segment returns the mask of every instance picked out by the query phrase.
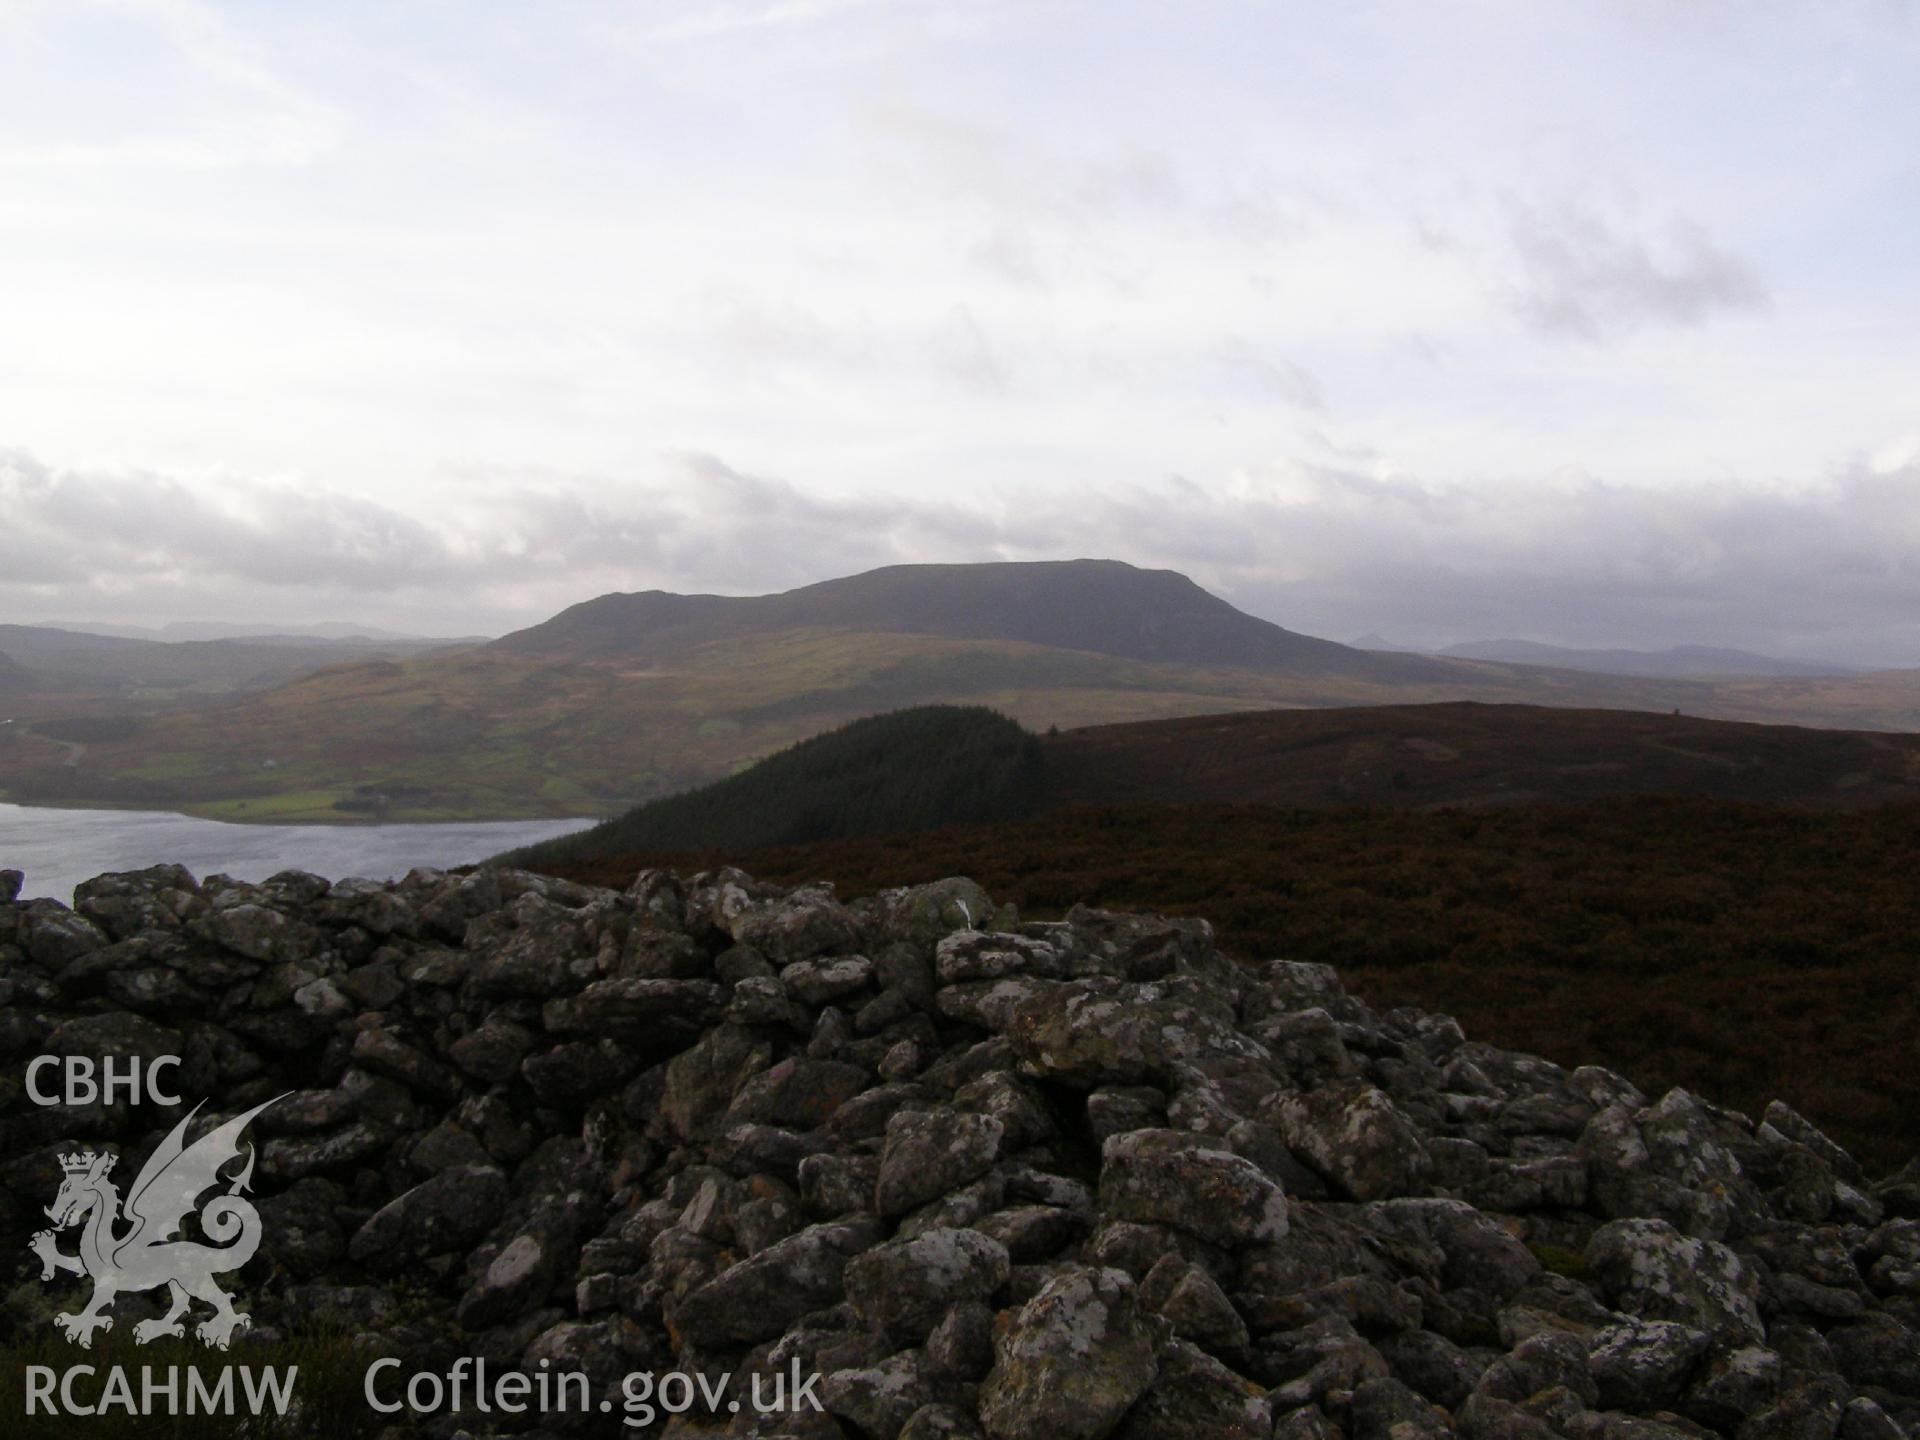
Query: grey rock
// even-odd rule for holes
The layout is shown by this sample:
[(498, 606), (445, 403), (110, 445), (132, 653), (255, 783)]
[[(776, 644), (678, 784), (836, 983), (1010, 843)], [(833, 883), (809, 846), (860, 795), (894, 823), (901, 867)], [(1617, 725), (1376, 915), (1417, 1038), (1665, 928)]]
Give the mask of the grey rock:
[(462, 1167), (442, 1172), (395, 1198), (372, 1216), (354, 1233), (348, 1251), (352, 1260), (388, 1274), (418, 1265), (427, 1258), (466, 1249), (495, 1223), (507, 1193), (506, 1175), (494, 1167)]
[(1005, 1131), (1001, 1122), (989, 1116), (948, 1111), (899, 1112), (888, 1124), (874, 1196), (875, 1210), (882, 1216), (897, 1216), (955, 1190), (987, 1172), (998, 1156)]
[(826, 1410), (832, 1415), (843, 1417), (855, 1426), (858, 1434), (880, 1440), (896, 1440), (910, 1419), (932, 1401), (932, 1393), (920, 1374), (920, 1356), (915, 1350), (890, 1356), (874, 1365), (844, 1368), (827, 1375), (819, 1390)]
[(780, 898), (744, 904), (733, 914), (727, 927), (735, 942), (755, 948), (777, 965), (810, 960), (819, 955), (843, 953), (858, 945), (860, 929), (852, 914), (826, 890), (802, 888)]
[(1232, 1360), (1242, 1359), (1248, 1352), (1250, 1336), (1245, 1322), (1225, 1292), (1205, 1268), (1179, 1255), (1162, 1255), (1141, 1281), (1141, 1302), (1168, 1321), (1174, 1334), (1217, 1356)]
[(1273, 1429), (1272, 1406), (1260, 1389), (1196, 1346), (1175, 1338), (1162, 1346), (1157, 1357), (1157, 1374), (1148, 1389), (1130, 1409), (1112, 1434), (1120, 1440), (1267, 1440)]
[(843, 1275), (850, 1258), (871, 1248), (882, 1237), (881, 1227), (871, 1219), (859, 1218), (813, 1225), (723, 1270), (718, 1276), (686, 1297), (673, 1316), (677, 1329), (695, 1344), (719, 1347), (748, 1345), (775, 1338), (800, 1317), (838, 1302), (844, 1295)]
[(1618, 1310), (1640, 1318), (1675, 1321), (1712, 1334), (1724, 1333), (1759, 1341), (1765, 1334), (1758, 1309), (1759, 1282), (1752, 1269), (1733, 1251), (1720, 1243), (1682, 1235), (1671, 1223), (1656, 1218), (1613, 1221), (1596, 1231), (1586, 1250), (1586, 1261)]
[(1671, 1408), (1683, 1391), (1695, 1367), (1708, 1348), (1710, 1336), (1704, 1331), (1670, 1321), (1632, 1320), (1599, 1331), (1589, 1340), (1589, 1368), (1598, 1388), (1598, 1402), (1603, 1408), (1649, 1411)]
[(952, 1404), (929, 1404), (915, 1412), (899, 1432), (898, 1440), (984, 1440), (984, 1432), (971, 1411)]
[(998, 1344), (996, 1363), (981, 1387), (980, 1413), (986, 1432), (996, 1440), (1023, 1440), (1040, 1435), (1065, 1440), (1096, 1440), (1110, 1434), (1158, 1375), (1159, 1331), (1140, 1307), (1133, 1282), (1122, 1271), (1075, 1268), (1047, 1282), (1012, 1318)]
[(1283, 1191), (1257, 1167), (1219, 1144), (1183, 1131), (1143, 1130), (1108, 1137), (1102, 1147), (1100, 1205), (1111, 1218), (1170, 1225), (1222, 1246), (1276, 1242), (1288, 1232), (1288, 1207)]
[(1420, 1193), (1432, 1164), (1417, 1128), (1386, 1094), (1360, 1080), (1333, 1081), (1307, 1093), (1285, 1093), (1275, 1096), (1261, 1116), (1276, 1127), (1290, 1148), (1341, 1192), (1354, 1200), (1374, 1200)]
[(872, 1249), (849, 1263), (843, 1278), (848, 1299), (867, 1324), (883, 1332), (897, 1345), (915, 1345), (923, 1343), (953, 1305), (989, 1300), (1008, 1280), (1011, 1265), (1006, 1248), (987, 1236), (970, 1229), (934, 1229)]
[(802, 960), (789, 964), (781, 970), (779, 978), (786, 993), (802, 1003), (812, 1006), (824, 1005), (866, 988), (873, 979), (874, 967), (867, 957), (854, 955), (832, 960)]
[(1133, 984), (1108, 979), (1042, 983), (1013, 1006), (1003, 1025), (1023, 1073), (1083, 1085), (1151, 1083), (1172, 1078), (1177, 1063), (1238, 1058), (1262, 1064), (1271, 1060), (1264, 1048), (1237, 1029), (1234, 1012), (1217, 988), (1200, 984), (1195, 977), (1177, 976), (1161, 982)]
[(1018, 935), (966, 931), (950, 934), (938, 942), (935, 951), (935, 971), (941, 984), (1000, 979), (1017, 974), (1045, 978), (1063, 978), (1069, 972), (1065, 958), (1049, 942)]

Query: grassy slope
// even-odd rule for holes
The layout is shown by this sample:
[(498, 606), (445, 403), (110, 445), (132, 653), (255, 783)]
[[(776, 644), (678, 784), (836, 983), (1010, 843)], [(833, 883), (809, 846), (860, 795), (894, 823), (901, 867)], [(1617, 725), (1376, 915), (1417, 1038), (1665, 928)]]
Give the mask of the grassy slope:
[[(264, 693), (142, 715), (136, 734), (88, 744), (82, 754), (19, 723), (0, 729), (0, 793), (21, 801), (169, 806), (219, 818), (275, 820), (434, 819), (606, 814), (719, 777), (822, 730), (877, 711), (924, 703), (989, 704), (1035, 729), (1239, 710), (1473, 699), (1642, 709), (1886, 728), (1920, 728), (1920, 677), (1706, 684), (1627, 680), (1459, 661), (1457, 682), (1409, 688), (1353, 677), (1301, 677), (1130, 661), (1021, 643), (808, 629), (712, 643), (656, 670), (540, 660), (489, 650), (333, 667)], [(36, 696), (28, 720), (61, 717), (58, 699)]]
[(983, 703), (1038, 728), (1287, 705), (1357, 704), (1395, 698), (1394, 692), (1364, 682), (1291, 678), (1129, 661), (1017, 643), (810, 630), (715, 643), (655, 671), (542, 661), (489, 651), (336, 667), (271, 691), (206, 709), (148, 715), (130, 739), (92, 745), (76, 765), (65, 746), (28, 733), (0, 739), (0, 786), (21, 800), (169, 805), (224, 819), (355, 819), (334, 806), (362, 791), (392, 796), (387, 818), (495, 817), (606, 813), (718, 777), (824, 729), (879, 711), (926, 703)]
[(1571, 1063), (1604, 1062), (1656, 1091), (1677, 1083), (1753, 1112), (1777, 1095), (1802, 1109), (1875, 1166), (1889, 1169), (1920, 1148), (1920, 1074), (1911, 1061), (1920, 1019), (1920, 806), (1827, 815), (1706, 800), (1616, 799), (1583, 806), (1421, 813), (1215, 805), (1070, 811), (1020, 823), (755, 851), (656, 852), (548, 867), (572, 877), (624, 885), (643, 863), (696, 867), (724, 860), (778, 881), (832, 879), (844, 894), (968, 873), (1033, 916), (1057, 915), (1076, 902), (1208, 916), (1234, 954), (1330, 961), (1376, 1006), (1408, 1003), (1457, 1015), (1471, 1035)]

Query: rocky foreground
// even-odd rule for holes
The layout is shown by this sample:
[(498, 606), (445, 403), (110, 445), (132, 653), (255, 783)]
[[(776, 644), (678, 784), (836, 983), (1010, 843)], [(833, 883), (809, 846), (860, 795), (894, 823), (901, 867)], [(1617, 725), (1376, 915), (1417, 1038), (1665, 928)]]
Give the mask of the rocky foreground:
[[(1229, 963), (1204, 922), (1078, 909), (1063, 922), (1025, 923), (963, 879), (842, 903), (824, 889), (779, 890), (730, 869), (683, 879), (652, 870), (618, 893), (511, 871), (417, 872), (392, 885), (285, 874), (255, 886), (164, 867), (82, 885), (74, 909), (0, 890), (0, 1227), (10, 1332), (24, 1335), (84, 1291), (43, 1284), (27, 1244), (62, 1177), (57, 1155), (85, 1142), (144, 1158), (180, 1113), (157, 1105), (33, 1106), (21, 1078), (35, 1055), (181, 1056), (177, 1090), (229, 1116), (292, 1089), (254, 1122), (264, 1243), (234, 1284), (261, 1335), (318, 1321), (423, 1370), (469, 1355), (499, 1367), (584, 1369), (613, 1391), (628, 1371), (729, 1375), (818, 1373), (822, 1414), (663, 1419), (657, 1434), (1024, 1438), (1654, 1440), (1713, 1432), (1759, 1440), (1894, 1440), (1920, 1423), (1920, 1165), (1870, 1184), (1847, 1154), (1784, 1104), (1755, 1121), (1675, 1089), (1654, 1100), (1609, 1070), (1561, 1066), (1471, 1041), (1444, 1015), (1370, 1011), (1323, 965)], [(424, 1421), (481, 1434), (505, 1416)], [(594, 1414), (590, 1433), (639, 1433)]]

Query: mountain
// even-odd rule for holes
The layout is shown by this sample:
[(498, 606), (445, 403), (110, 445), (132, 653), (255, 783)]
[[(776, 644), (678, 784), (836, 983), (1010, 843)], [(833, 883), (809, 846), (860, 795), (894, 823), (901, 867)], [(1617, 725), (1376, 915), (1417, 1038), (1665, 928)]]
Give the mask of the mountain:
[(1457, 644), (1439, 652), (1442, 656), (1633, 677), (1683, 679), (1757, 677), (1829, 677), (1860, 673), (1856, 667), (1784, 659), (1733, 649), (1693, 645), (1677, 646), (1658, 651), (1571, 648), (1515, 639), (1501, 639)]
[(1226, 667), (1258, 672), (1432, 679), (1446, 672), (1443, 666), (1379, 656), (1294, 632), (1244, 613), (1174, 571), (1140, 569), (1111, 559), (893, 566), (762, 597), (682, 595), (659, 591), (610, 594), (568, 608), (553, 619), (494, 641), (495, 650), (526, 656), (658, 664), (717, 641), (805, 628), (1012, 642), (1144, 662)]

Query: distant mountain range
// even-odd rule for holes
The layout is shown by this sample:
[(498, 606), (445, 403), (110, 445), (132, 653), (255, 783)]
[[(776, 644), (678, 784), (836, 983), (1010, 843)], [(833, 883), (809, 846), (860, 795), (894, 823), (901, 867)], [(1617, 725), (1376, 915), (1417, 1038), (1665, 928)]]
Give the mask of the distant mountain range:
[(367, 641), (435, 645), (480, 643), (490, 636), (431, 637), (353, 622), (331, 621), (300, 625), (281, 625), (256, 622), (170, 622), (156, 628), (103, 622), (37, 622), (33, 628), (53, 629), (71, 633), (172, 643), (195, 641), (235, 640), (242, 641)]
[(1433, 652), (1400, 645), (1371, 633), (1356, 640), (1353, 647), (1367, 652), (1406, 655), (1421, 654), (1630, 677), (1681, 679), (1828, 677), (1866, 673), (1863, 667), (1785, 659), (1736, 649), (1685, 644), (1655, 651), (1566, 647), (1519, 639), (1498, 639), (1460, 643)]
[(157, 638), (61, 629), (45, 625), (0, 625), (0, 650), (30, 675), (30, 687), (41, 692), (105, 697), (134, 695), (203, 695), (269, 687), (334, 663), (414, 654), (455, 643), (415, 638), (322, 637), (302, 635), (265, 635), (217, 639)]
[[(1379, 653), (1311, 637), (1243, 613), (1181, 575), (1097, 559), (1017, 564), (896, 566), (763, 597), (681, 596), (658, 591), (604, 595), (485, 645), (301, 637), (163, 641), (0, 625), (0, 650), (28, 672), (0, 739), (0, 789), (15, 800), (157, 806), (241, 820), (437, 819), (611, 813), (724, 776), (780, 749), (860, 717), (931, 703), (990, 707), (1037, 731), (1210, 714), (1464, 701), (1654, 712), (1860, 730), (1920, 730), (1920, 674), (1755, 676), (1743, 660), (1732, 679), (1672, 678), (1464, 656)], [(1208, 731), (1186, 732), (1195, 752), (1176, 763), (1203, 764)]]

